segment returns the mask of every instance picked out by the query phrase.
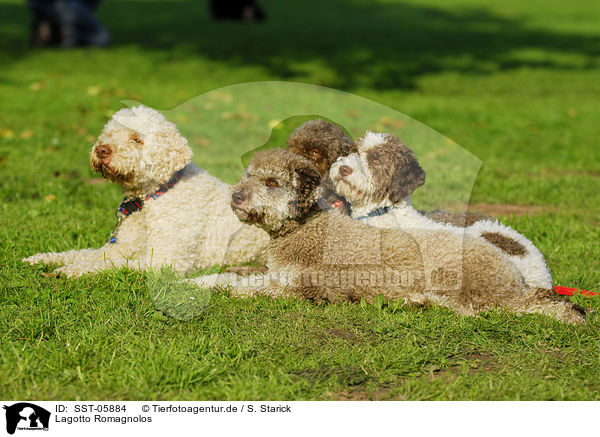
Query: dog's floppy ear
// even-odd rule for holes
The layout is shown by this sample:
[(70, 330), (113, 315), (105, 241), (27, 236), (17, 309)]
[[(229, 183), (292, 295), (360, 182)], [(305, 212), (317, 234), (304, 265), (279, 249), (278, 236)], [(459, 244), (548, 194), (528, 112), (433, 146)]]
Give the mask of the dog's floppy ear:
[(286, 142), (286, 149), (311, 160), (319, 172), (324, 176), (329, 173), (329, 168), (338, 157), (348, 155), (357, 148), (351, 139), (342, 128), (319, 117), (319, 119), (309, 120), (294, 130)]
[(397, 157), (398, 161), (392, 179), (389, 190), (389, 200), (393, 203), (398, 203), (413, 193), (419, 187), (425, 183), (425, 174), (411, 150), (407, 148), (403, 148), (399, 153)]
[(294, 171), (297, 179), (297, 211), (299, 216), (304, 216), (323, 194), (324, 190), (321, 184), (321, 175), (312, 164), (307, 160), (296, 167)]
[(186, 138), (180, 134), (174, 124), (166, 122), (165, 129), (154, 134), (153, 140), (156, 144), (156, 150), (160, 150), (160, 156), (153, 157), (153, 176), (159, 183), (164, 183), (172, 177), (173, 173), (183, 168), (190, 163), (193, 155), (192, 150), (189, 146)]

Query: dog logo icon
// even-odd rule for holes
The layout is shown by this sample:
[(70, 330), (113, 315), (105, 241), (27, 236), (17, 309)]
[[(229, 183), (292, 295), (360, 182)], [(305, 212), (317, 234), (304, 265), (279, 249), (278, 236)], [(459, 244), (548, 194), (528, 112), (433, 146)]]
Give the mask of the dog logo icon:
[(50, 417), (51, 413), (43, 408), (31, 403), (17, 403), (10, 406), (2, 406), (6, 411), (6, 429), (9, 435), (14, 434), (17, 429), (22, 430), (42, 430), (47, 431), (49, 426)]

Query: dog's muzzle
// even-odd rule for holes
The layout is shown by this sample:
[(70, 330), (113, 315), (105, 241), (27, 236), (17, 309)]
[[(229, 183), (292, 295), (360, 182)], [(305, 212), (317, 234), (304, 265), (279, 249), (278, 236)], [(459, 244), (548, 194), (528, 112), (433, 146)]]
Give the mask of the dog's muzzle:
[(339, 175), (343, 177), (351, 175), (353, 173), (353, 169), (350, 167), (346, 165), (340, 165), (338, 169)]
[(232, 194), (232, 203), (235, 205), (239, 205), (243, 203), (247, 198), (247, 196), (240, 190), (236, 191)]
[(99, 144), (94, 147), (94, 152), (97, 158), (101, 160), (105, 160), (110, 157), (113, 153), (113, 152), (112, 148), (108, 145), (103, 144)]
[(238, 218), (242, 222), (250, 224), (262, 224), (264, 221), (264, 213), (260, 212), (253, 208), (249, 210), (246, 210), (232, 201), (231, 206), (234, 213)]

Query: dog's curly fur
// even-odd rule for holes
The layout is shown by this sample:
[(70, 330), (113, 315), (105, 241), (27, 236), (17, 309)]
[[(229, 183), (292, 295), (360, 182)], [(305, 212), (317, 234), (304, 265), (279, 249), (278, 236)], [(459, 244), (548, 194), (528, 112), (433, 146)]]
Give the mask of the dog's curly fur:
[(315, 204), (323, 192), (319, 173), (309, 160), (284, 150), (269, 150), (255, 154), (241, 180), (234, 188), (231, 207), (241, 220), (262, 227), (271, 237), (268, 253), (269, 274), (243, 278), (235, 274), (215, 275), (197, 278), (192, 281), (201, 286), (229, 286), (233, 295), (244, 296), (268, 295), (273, 297), (287, 295), (332, 302), (355, 301), (364, 297), (368, 301), (381, 294), (390, 299), (404, 298), (416, 303), (437, 303), (455, 310), (464, 315), (474, 315), (481, 310), (501, 308), (521, 313), (545, 313), (565, 322), (580, 323), (585, 319), (570, 303), (556, 300), (547, 294), (527, 287), (520, 273), (491, 245), (482, 239), (443, 230), (411, 229), (407, 230), (381, 229), (366, 225), (336, 211), (324, 212)]
[[(337, 160), (330, 170), (330, 176), (338, 193), (345, 196), (352, 205), (352, 216), (371, 226), (401, 229), (417, 228), (445, 230), (482, 239), (498, 250), (507, 261), (512, 262), (523, 276), (528, 287), (544, 289), (551, 294), (553, 289), (552, 278), (543, 256), (531, 241), (511, 228), (483, 215), (472, 214), (460, 215), (438, 211), (423, 215), (411, 206), (410, 196), (414, 190), (424, 184), (425, 174), (411, 150), (393, 135), (372, 133), (370, 132), (358, 141), (358, 152)], [(368, 216), (369, 212), (382, 208), (386, 208), (386, 213), (378, 216)]]
[(91, 168), (122, 187), (125, 199), (143, 198), (146, 194), (153, 193), (172, 178), (175, 172), (182, 170), (181, 179), (162, 196), (145, 200), (143, 209), (123, 218), (116, 230), (116, 242), (97, 249), (72, 250), (59, 253), (41, 253), (22, 260), (31, 264), (41, 263), (62, 265), (54, 272), (72, 277), (126, 265), (136, 269), (167, 266), (184, 273), (222, 263), (232, 264), (263, 260), (268, 235), (259, 229), (240, 223), (230, 208), (231, 187), (191, 163), (192, 151), (174, 124), (166, 120), (162, 114), (148, 107), (139, 106), (118, 111), (106, 125), (92, 149), (90, 160)]
[(325, 190), (324, 194), (319, 201), (321, 208), (326, 209), (338, 208), (340, 212), (350, 215), (350, 206), (343, 197), (337, 194), (329, 177), (329, 168), (338, 158), (356, 152), (357, 148), (353, 140), (346, 134), (342, 128), (323, 119), (314, 119), (306, 122), (294, 130), (286, 142), (286, 149), (310, 160), (322, 177), (322, 185)]
[(327, 176), (331, 166), (339, 157), (349, 155), (357, 150), (355, 143), (340, 127), (323, 119), (315, 119), (306, 122), (298, 127), (291, 133), (286, 142), (285, 148), (292, 152), (307, 158), (312, 162), (319, 173), (323, 176)]

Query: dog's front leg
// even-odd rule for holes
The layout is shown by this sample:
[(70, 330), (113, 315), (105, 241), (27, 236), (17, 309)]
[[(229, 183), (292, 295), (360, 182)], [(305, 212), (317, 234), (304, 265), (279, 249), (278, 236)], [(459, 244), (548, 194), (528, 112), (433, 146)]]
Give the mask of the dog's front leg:
[(81, 250), (71, 250), (63, 252), (55, 252), (39, 253), (22, 259), (22, 262), (28, 263), (32, 265), (43, 263), (44, 264), (55, 264), (64, 265), (72, 262), (78, 258), (96, 249), (83, 249)]
[(147, 258), (152, 257), (152, 250), (148, 243), (148, 235), (145, 225), (145, 217), (138, 215), (129, 217), (118, 226), (118, 234), (114, 243), (107, 243), (99, 249), (70, 250), (66, 252), (56, 253), (46, 253), (38, 254), (22, 260), (31, 264), (43, 263), (48, 264), (58, 264), (63, 266), (54, 271), (54, 273), (72, 278), (80, 277), (84, 274), (110, 269), (114, 267), (118, 268), (127, 265), (134, 269), (140, 269), (145, 268)]
[(117, 269), (126, 266), (132, 269), (142, 269), (146, 266), (144, 260), (135, 259), (131, 259), (118, 255), (109, 256), (107, 252), (101, 249), (93, 252), (87, 256), (78, 258), (72, 262), (56, 269), (53, 273), (70, 278), (77, 278), (89, 273), (95, 273), (112, 269)]
[(113, 244), (107, 244), (101, 248), (96, 250), (91, 250), (62, 267), (54, 272), (70, 277), (78, 277), (87, 273), (94, 273), (121, 267), (126, 266), (132, 269), (144, 270), (152, 258), (152, 249), (148, 248), (145, 241), (129, 241), (117, 242)]
[(53, 273), (61, 276), (65, 276), (69, 278), (76, 278), (88, 273), (95, 273), (104, 270), (108, 270), (112, 268), (119, 268), (126, 265), (132, 268), (142, 269), (145, 265), (145, 251), (117, 244), (112, 245), (108, 244), (98, 249), (91, 249), (75, 250), (59, 253), (39, 254), (22, 260), (31, 264), (43, 263), (48, 264), (58, 264), (62, 266), (54, 270)]

